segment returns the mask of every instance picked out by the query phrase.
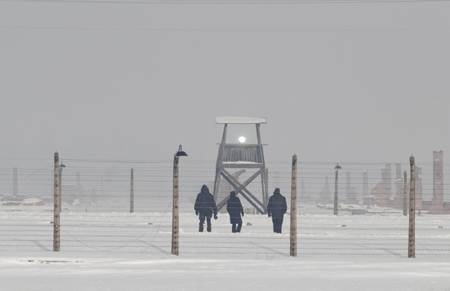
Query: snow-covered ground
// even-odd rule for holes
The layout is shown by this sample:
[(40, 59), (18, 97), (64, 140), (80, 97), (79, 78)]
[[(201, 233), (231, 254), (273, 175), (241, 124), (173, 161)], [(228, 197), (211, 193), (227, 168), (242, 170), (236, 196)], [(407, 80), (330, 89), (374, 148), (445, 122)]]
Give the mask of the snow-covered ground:
[(44, 207), (13, 209), (0, 209), (0, 290), (195, 290), (202, 289), (225, 290), (252, 290), (257, 288), (269, 290), (450, 290), (450, 216), (417, 215), (416, 230), (416, 259), (407, 258), (408, 218), (398, 213), (380, 212), (373, 215), (352, 215), (343, 211), (336, 217), (327, 210), (321, 210), (312, 206), (298, 209), (298, 258), (289, 257), (289, 218), (286, 214), (282, 235), (272, 233), (270, 218), (260, 215), (245, 215), (242, 233), (232, 234), (227, 214), (219, 214), (219, 219), (213, 222), (212, 233), (198, 233), (198, 218), (191, 212), (181, 212), (180, 217), (180, 257), (170, 256), (171, 236), (171, 212), (127, 213), (123, 212), (105, 213), (98, 209), (70, 209), (63, 211), (61, 219), (61, 252), (52, 252), (53, 211)]

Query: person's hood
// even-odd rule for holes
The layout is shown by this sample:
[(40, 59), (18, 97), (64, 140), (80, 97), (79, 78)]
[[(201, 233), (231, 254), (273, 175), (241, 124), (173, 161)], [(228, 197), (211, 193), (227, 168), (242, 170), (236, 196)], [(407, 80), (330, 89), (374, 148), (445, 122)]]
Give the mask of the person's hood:
[(207, 186), (205, 185), (203, 185), (201, 189), (201, 193), (207, 194), (208, 192), (209, 194), (209, 190)]
[(231, 191), (230, 194), (230, 198), (235, 198), (236, 196), (236, 195), (235, 191)]
[(280, 190), (279, 188), (275, 188), (275, 191), (272, 193), (275, 195), (281, 195)]

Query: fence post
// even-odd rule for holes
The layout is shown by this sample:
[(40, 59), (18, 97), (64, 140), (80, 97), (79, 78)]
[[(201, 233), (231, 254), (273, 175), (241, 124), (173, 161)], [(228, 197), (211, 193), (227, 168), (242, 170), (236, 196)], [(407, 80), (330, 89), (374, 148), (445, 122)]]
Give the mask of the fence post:
[(407, 208), (407, 173), (408, 172), (404, 171), (404, 189), (403, 206), (403, 215), (406, 216), (407, 216), (408, 211), (407, 210), (408, 206)]
[(290, 227), (290, 257), (297, 257), (297, 155), (294, 154), (292, 161), (292, 171), (291, 192), (291, 196)]
[(366, 198), (369, 194), (368, 189), (368, 172), (367, 170), (363, 170), (363, 201), (365, 196)]
[(56, 152), (54, 155), (54, 217), (53, 224), (54, 228), (53, 239), (53, 252), (60, 252), (60, 217), (61, 209), (60, 211), (61, 206), (60, 201), (61, 197), (60, 196), (60, 182), (59, 159), (59, 154)]
[(172, 229), (172, 243), (171, 254), (174, 255), (178, 256), (179, 254), (179, 249), (178, 247), (179, 243), (179, 228), (178, 201), (179, 203), (178, 197), (179, 193), (178, 192), (178, 170), (179, 156), (175, 156), (174, 158), (173, 173), (173, 206)]
[(266, 167), (265, 172), (265, 193), (262, 194), (265, 195), (265, 203), (264, 208), (267, 213), (268, 199), (269, 199), (268, 194), (269, 185), (268, 182), (269, 178), (268, 177), (268, 170)]
[(335, 185), (334, 202), (334, 215), (338, 215), (338, 170), (343, 168), (337, 164), (335, 167)]
[(178, 150), (174, 155), (173, 176), (173, 209), (172, 214), (173, 212), (172, 221), (172, 241), (171, 254), (178, 256), (179, 254), (179, 188), (178, 184), (179, 180), (178, 172), (179, 156), (188, 156), (187, 153), (182, 150), (182, 146), (180, 144)]
[(410, 177), (410, 199), (409, 222), (409, 237), (408, 242), (409, 240), (408, 249), (408, 258), (415, 258), (415, 160), (413, 156), (411, 156), (410, 159), (410, 168), (411, 172)]
[(134, 211), (134, 172), (133, 174), (134, 169), (132, 167), (131, 169), (131, 174), (130, 191), (130, 213), (133, 213)]
[(18, 194), (18, 169), (17, 167), (13, 167), (13, 196), (15, 196), (15, 198)]
[(334, 204), (334, 215), (338, 215), (338, 170), (336, 170), (335, 173), (335, 187)]

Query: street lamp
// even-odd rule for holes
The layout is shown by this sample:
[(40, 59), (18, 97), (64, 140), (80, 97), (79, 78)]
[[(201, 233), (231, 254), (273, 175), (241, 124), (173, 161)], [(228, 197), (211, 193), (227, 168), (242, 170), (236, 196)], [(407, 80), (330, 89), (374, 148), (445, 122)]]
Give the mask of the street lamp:
[(337, 164), (334, 169), (335, 169), (335, 187), (334, 204), (334, 215), (338, 215), (338, 170), (343, 168), (337, 163)]
[(178, 151), (176, 152), (175, 157), (186, 156), (188, 156), (187, 153), (182, 150), (182, 145), (179, 145)]
[(182, 149), (180, 144), (178, 150), (174, 156), (173, 175), (173, 202), (172, 233), (172, 243), (171, 254), (178, 256), (179, 252), (179, 208), (178, 201), (179, 203), (178, 174), (178, 169), (179, 157), (184, 156), (189, 156)]

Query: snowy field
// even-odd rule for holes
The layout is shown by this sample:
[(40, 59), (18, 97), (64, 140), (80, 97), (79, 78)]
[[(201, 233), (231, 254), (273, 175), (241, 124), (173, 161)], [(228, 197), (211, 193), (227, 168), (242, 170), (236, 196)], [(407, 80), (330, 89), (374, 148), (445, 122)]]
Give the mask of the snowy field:
[(192, 212), (180, 213), (180, 257), (170, 256), (171, 236), (171, 212), (159, 213), (148, 213), (104, 212), (100, 209), (65, 209), (61, 215), (61, 251), (57, 253), (52, 252), (53, 211), (46, 206), (33, 208), (2, 208), (0, 226), (0, 290), (195, 290), (202, 289), (225, 290), (252, 290), (256, 288), (271, 290), (450, 290), (450, 216), (435, 216), (424, 213), (416, 218), (416, 259), (407, 259), (408, 218), (397, 212), (357, 215), (342, 212), (336, 217), (327, 210), (313, 207), (298, 208), (298, 258), (289, 258), (289, 215), (285, 216), (282, 235), (272, 233), (271, 219), (261, 215), (245, 215), (242, 233), (232, 234), (227, 214), (219, 214), (219, 219), (213, 222), (212, 233), (198, 233), (198, 219)]

